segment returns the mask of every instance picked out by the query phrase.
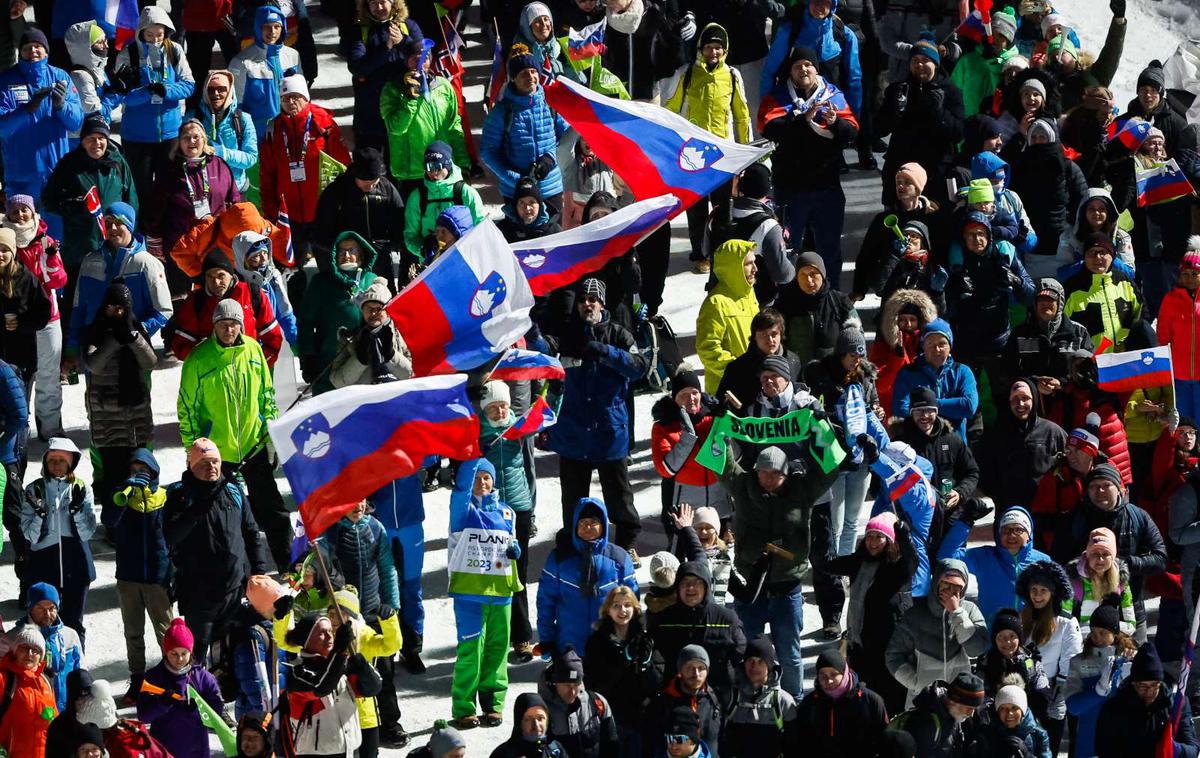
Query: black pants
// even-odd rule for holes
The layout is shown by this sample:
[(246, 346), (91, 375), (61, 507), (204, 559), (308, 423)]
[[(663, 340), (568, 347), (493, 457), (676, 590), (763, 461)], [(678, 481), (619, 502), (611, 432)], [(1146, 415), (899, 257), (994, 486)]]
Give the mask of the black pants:
[(251, 511), (260, 529), (266, 536), (268, 545), (277, 567), (281, 573), (288, 568), (293, 534), (288, 511), (280, 494), (274, 478), (274, 470), (265, 448), (241, 462), (240, 471), (249, 495)]
[(147, 143), (124, 140), (121, 147), (130, 168), (140, 202), (144, 204), (153, 196), (156, 172), (162, 169), (169, 159), (169, 153), (174, 140), (167, 140), (157, 143)]
[(196, 90), (192, 100), (198, 102), (203, 99), (208, 75), (211, 69), (212, 52), (214, 45), (219, 47), (224, 60), (224, 67), (228, 68), (229, 63), (240, 50), (240, 41), (227, 31), (213, 32), (205, 32), (188, 30), (186, 34), (187, 44), (186, 58), (191, 69), (196, 86)]
[(370, 727), (361, 730), (361, 745), (355, 753), (355, 758), (377, 758), (379, 753), (380, 741), (380, 727)]
[(560, 481), (562, 492), (563, 524), (568, 525), (573, 523), (575, 507), (580, 499), (589, 496), (592, 472), (598, 471), (602, 494), (610, 519), (616, 526), (616, 544), (627, 550), (634, 549), (642, 527), (635, 506), (625, 457), (598, 463), (560, 457)]
[[(206, 665), (207, 655), (211, 642), (222, 635), (227, 625), (235, 621), (240, 610), (244, 582), (244, 578), (237, 582), (234, 588), (223, 593), (219, 590), (213, 591), (205, 587), (180, 587), (178, 594), (179, 611), (194, 636), (193, 658), (200, 665)], [(212, 561), (213, 556), (207, 558)]]
[(528, 511), (517, 511), (515, 529), (518, 542), (522, 552), (517, 562), (517, 574), (524, 588), (513, 595), (511, 612), (510, 639), (513, 648), (520, 644), (532, 642), (532, 630), (529, 618), (529, 604), (527, 590), (528, 581), (527, 577), (530, 548), (530, 533), (533, 520), (533, 510)]
[(94, 499), (101, 504), (101, 522), (108, 530), (114, 527), (120, 511), (112, 502), (112, 495), (130, 475), (129, 466), (134, 447), (100, 447), (95, 449), (100, 461), (99, 471), (94, 472), (93, 485)]
[[(373, 663), (382, 680), (382, 688), (377, 697), (377, 702), (379, 713), (379, 725), (381, 729), (387, 729), (399, 725), (401, 714), (395, 683), (395, 668), (396, 660), (394, 655), (386, 658), (376, 658)], [(375, 745), (376, 753), (371, 753), (372, 756), (377, 753), (379, 738), (376, 730)], [(364, 731), (364, 747), (366, 744), (366, 732)]]
[(663, 301), (665, 282), (669, 271), (671, 236), (670, 224), (665, 224), (656, 230), (637, 246), (637, 253), (642, 273), (642, 282), (640, 292), (640, 298), (652, 315), (656, 314)]
[[(845, 595), (840, 576), (834, 576), (813, 567), (812, 578), (815, 596), (823, 623), (829, 623), (840, 620), (845, 599)], [(825, 516), (823, 523), (832, 525), (829, 517), (830, 501), (815, 504), (813, 511), (815, 516), (818, 509), (823, 509)], [(832, 535), (828, 535), (825, 544), (829, 544), (832, 539)], [(810, 521), (810, 529), (814, 525)]]
[(20, 517), (24, 509), (25, 498), (20, 464), (4, 464), (7, 480), (3, 495), (2, 512), (0, 518), (7, 533), (14, 552), (14, 571), (19, 581), (19, 606), (24, 608), (27, 596), (27, 590), (30, 584), (29, 573), (27, 569), (30, 545), (20, 528)]

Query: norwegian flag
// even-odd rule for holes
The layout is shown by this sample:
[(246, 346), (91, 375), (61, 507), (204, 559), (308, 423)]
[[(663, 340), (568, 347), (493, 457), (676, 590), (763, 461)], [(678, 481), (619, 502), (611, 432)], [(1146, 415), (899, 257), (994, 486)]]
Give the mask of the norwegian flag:
[(282, 256), (276, 255), (276, 259), (288, 267), (294, 267), (296, 264), (296, 259), (292, 232), (287, 207), (286, 199), (282, 194), (280, 197), (278, 215), (275, 222), (280, 229), (285, 230), (287, 235), (286, 242)]
[(452, 80), (460, 78), (465, 71), (461, 58), (461, 53), (464, 43), (455, 26), (448, 12), (440, 18), (443, 41), (434, 50), (434, 56), (431, 66), (436, 75)]
[(89, 213), (93, 215), (98, 225), (101, 238), (104, 239), (106, 230), (102, 210), (102, 206), (97, 187), (93, 185), (84, 196), (85, 206)]
[(488, 83), (485, 93), (485, 104), (490, 108), (499, 102), (503, 88), (507, 80), (507, 75), (502, 46), (498, 38), (494, 41), (493, 59)]

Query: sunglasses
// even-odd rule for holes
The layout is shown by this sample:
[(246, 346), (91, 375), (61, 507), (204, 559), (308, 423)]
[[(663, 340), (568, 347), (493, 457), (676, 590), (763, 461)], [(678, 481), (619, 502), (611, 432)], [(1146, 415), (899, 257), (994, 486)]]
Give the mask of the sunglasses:
[(692, 739), (689, 735), (681, 734), (666, 734), (665, 738), (668, 745), (675, 744), (683, 744), (688, 742)]

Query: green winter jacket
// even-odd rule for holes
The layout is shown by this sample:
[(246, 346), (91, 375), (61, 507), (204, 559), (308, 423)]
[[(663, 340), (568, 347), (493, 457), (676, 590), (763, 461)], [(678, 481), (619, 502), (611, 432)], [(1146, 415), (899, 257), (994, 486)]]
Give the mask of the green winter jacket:
[(1135, 284), (1114, 268), (1105, 274), (1093, 274), (1085, 268), (1063, 283), (1067, 296), (1063, 309), (1064, 316), (1084, 326), (1098, 347), (1106, 336), (1113, 346), (1104, 352), (1121, 352), (1132, 325), (1141, 317), (1141, 301)]
[(1004, 64), (1019, 53), (1015, 46), (1002, 51), (995, 58), (985, 58), (981, 46), (968, 53), (962, 55), (952, 71), (950, 79), (962, 91), (965, 115), (969, 117), (978, 113), (980, 103), (993, 95), (999, 83)]
[(504, 439), (500, 436), (509, 429), (516, 420), (510, 408), (508, 420), (502, 426), (495, 426), (484, 414), (480, 414), (480, 444), (485, 452), (484, 456), (496, 469), (495, 489), (499, 494), (500, 500), (515, 511), (523, 512), (533, 509), (532, 494), (525, 466), (521, 441)]
[(208, 437), (218, 446), (223, 462), (236, 463), (253, 452), (256, 445), (266, 434), (266, 421), (278, 416), (271, 373), (259, 343), (244, 335), (238, 344), (225, 348), (214, 336), (205, 340), (189, 354), (183, 365), (177, 405), (181, 436), (185, 450), (199, 437)]
[(742, 240), (728, 240), (714, 251), (713, 273), (718, 281), (701, 305), (696, 324), (696, 350), (705, 370), (705, 391), (711, 394), (716, 392), (727, 365), (747, 350), (751, 338), (750, 322), (759, 311), (759, 305), (751, 283), (747, 281), (742, 264), (746, 255), (755, 249), (754, 243)]
[(64, 229), (61, 244), (62, 257), (68, 269), (75, 270), (88, 253), (99, 248), (103, 240), (96, 218), (89, 209), (85, 198), (92, 187), (96, 187), (99, 208), (106, 208), (116, 202), (126, 202), (136, 210), (139, 204), (130, 168), (119, 149), (110, 143), (108, 150), (100, 160), (91, 159), (80, 146), (63, 157), (53, 169), (41, 194), (45, 210), (62, 216)]
[(431, 77), (427, 96), (409, 97), (403, 83), (389, 82), (383, 89), (380, 99), (380, 110), (388, 133), (392, 176), (399, 181), (417, 179), (424, 177), (424, 150), (434, 141), (442, 140), (449, 144), (453, 151), (455, 164), (464, 169), (469, 168), (470, 162), (465, 144), (455, 91), (448, 81), (439, 77)]
[[(367, 289), (377, 277), (372, 271), (376, 256), (376, 250), (357, 233), (348, 231), (339, 234), (329, 252), (330, 260), (327, 269), (320, 271), (311, 279), (297, 312), (297, 350), (302, 362), (313, 361), (318, 372), (330, 365), (340, 350), (339, 330), (344, 327), (352, 333), (362, 324), (361, 311), (354, 301), (356, 296)], [(348, 273), (337, 269), (335, 251), (340, 242), (350, 237), (355, 238), (365, 252), (366, 258), (355, 273)], [(314, 393), (318, 394), (333, 388), (327, 371), (314, 386)]]
[[(414, 189), (405, 200), (405, 226), (404, 237), (406, 247), (411, 254), (421, 259), (425, 257), (423, 249), (426, 240), (432, 235), (437, 218), (448, 207), (455, 204), (465, 205), (471, 213), (474, 223), (478, 224), (486, 215), (481, 197), (477, 191), (463, 180), (462, 173), (458, 166), (452, 164), (448, 178), (441, 180), (423, 179), (426, 203), (421, 202), (421, 189)], [(454, 185), (462, 182), (460, 196), (455, 198)]]

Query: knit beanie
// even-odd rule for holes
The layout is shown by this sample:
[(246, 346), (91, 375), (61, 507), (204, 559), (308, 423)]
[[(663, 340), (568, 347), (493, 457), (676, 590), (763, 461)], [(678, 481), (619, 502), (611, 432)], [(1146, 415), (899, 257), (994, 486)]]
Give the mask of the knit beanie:
[(108, 681), (101, 679), (93, 682), (88, 695), (81, 700), (76, 709), (76, 718), (79, 722), (92, 724), (102, 729), (108, 729), (115, 725), (118, 719), (115, 700), (112, 695), (111, 686)]
[(567, 645), (554, 659), (547, 668), (546, 678), (550, 684), (566, 683), (582, 684), (584, 673), (583, 662), (572, 645)]
[(1200, 252), (1189, 249), (1190, 250), (1183, 255), (1180, 266), (1181, 270), (1200, 270)]
[(194, 646), (194, 637), (192, 632), (187, 626), (184, 618), (176, 617), (171, 622), (163, 638), (162, 648), (165, 653), (180, 648), (184, 648), (191, 652)]
[(1104, 232), (1094, 231), (1089, 234), (1084, 244), (1084, 250), (1085, 252), (1094, 248), (1101, 248), (1111, 255), (1115, 255), (1115, 248), (1111, 236)]
[(442, 758), (460, 747), (466, 748), (465, 740), (460, 732), (443, 720), (438, 720), (435, 724), (428, 745), (431, 758)]
[(1022, 625), (1019, 613), (1015, 609), (1009, 608), (1001, 608), (996, 612), (991, 625), (991, 638), (994, 641), (1001, 631), (1010, 631), (1014, 633), (1018, 639), (1023, 639), (1023, 633)]
[(213, 325), (223, 320), (232, 320), (244, 326), (244, 312), (241, 305), (235, 300), (227, 298), (220, 301), (215, 308), (213, 314)]
[(1047, 57), (1052, 60), (1059, 58), (1061, 53), (1067, 53), (1077, 60), (1079, 59), (1079, 53), (1077, 48), (1074, 43), (1067, 34), (1060, 34), (1049, 42), (1047, 48)]
[(797, 259), (795, 266), (797, 272), (806, 267), (814, 267), (819, 271), (823, 278), (827, 278), (826, 268), (823, 258), (815, 252), (809, 251), (800, 254)]
[(1164, 669), (1155, 644), (1147, 641), (1140, 646), (1133, 660), (1129, 678), (1132, 682), (1141, 682), (1154, 681), (1161, 682), (1165, 680)]
[(376, 277), (369, 286), (354, 296), (354, 303), (360, 310), (364, 304), (371, 302), (376, 302), (384, 304), (388, 303), (392, 298), (392, 294), (385, 277)]
[(109, 122), (98, 112), (87, 115), (84, 119), (80, 131), (80, 140), (94, 134), (101, 134), (106, 137), (111, 136), (111, 127)]
[(1009, 705), (1014, 705), (1018, 707), (1023, 715), (1028, 712), (1028, 700), (1027, 695), (1023, 687), (1011, 684), (1000, 688), (995, 697), (995, 707), (998, 712), (1002, 706)]
[(913, 410), (928, 408), (939, 409), (940, 407), (935, 391), (931, 387), (922, 386), (915, 389), (909, 394), (909, 401), (910, 415)]
[(771, 446), (764, 449), (758, 454), (755, 465), (755, 471), (767, 471), (786, 472), (787, 468), (787, 457), (783, 450), (775, 446)]
[(218, 248), (214, 248), (205, 255), (201, 267), (202, 275), (211, 270), (219, 270), (224, 271), (233, 276), (237, 275), (236, 269), (225, 252)]
[(670, 389), (673, 398), (680, 392), (686, 389), (694, 389), (698, 391), (702, 391), (702, 385), (695, 371), (686, 366), (681, 366), (674, 376), (671, 378)]
[(61, 605), (60, 595), (56, 587), (46, 582), (39, 582), (30, 586), (27, 591), (27, 607), (31, 608), (43, 601), (51, 601), (56, 607)]
[(25, 194), (14, 194), (8, 196), (6, 206), (6, 214), (13, 215), (19, 207), (23, 206), (36, 211), (36, 205), (32, 196)]
[(280, 96), (297, 95), (304, 97), (305, 100), (311, 100), (310, 95), (306, 80), (302, 74), (293, 74), (283, 78), (280, 90)]
[(211, 439), (202, 437), (196, 439), (188, 450), (188, 466), (190, 467), (209, 453), (216, 453), (219, 458), (219, 449)]
[(18, 50), (27, 44), (34, 43), (38, 43), (48, 51), (50, 47), (46, 35), (38, 28), (34, 26), (27, 26), (21, 35)]
[(440, 168), (450, 170), (453, 164), (453, 154), (452, 149), (449, 144), (440, 140), (432, 142), (425, 150), (424, 155), (424, 164), (426, 171), (434, 170)]
[(682, 735), (687, 737), (693, 742), (697, 743), (701, 742), (700, 729), (700, 722), (698, 714), (689, 705), (681, 705), (671, 709), (664, 735)]
[(677, 656), (676, 665), (677, 670), (681, 669), (689, 662), (695, 660), (699, 660), (707, 667), (711, 666), (709, 655), (705, 648), (698, 644), (690, 644), (683, 647)]
[(1106, 480), (1111, 482), (1119, 488), (1123, 488), (1123, 481), (1120, 473), (1115, 467), (1108, 463), (1099, 463), (1089, 472), (1085, 478), (1085, 486), (1090, 485), (1091, 482), (1101, 479)]
[(668, 551), (658, 551), (651, 556), (649, 565), (651, 581), (657, 587), (661, 589), (668, 589), (674, 585), (676, 576), (680, 563), (678, 557)]
[(1049, 33), (1055, 25), (1067, 26), (1064, 18), (1060, 13), (1052, 12), (1043, 17), (1040, 26), (1040, 30), (1043, 37), (1049, 34)]
[(844, 657), (837, 648), (829, 648), (822, 652), (817, 658), (815, 668), (818, 671), (823, 668), (831, 668), (840, 672), (845, 670), (846, 666), (846, 661)]
[(1026, 90), (1031, 90), (1040, 93), (1044, 99), (1047, 93), (1044, 83), (1039, 79), (1035, 77), (1031, 77), (1023, 82), (1019, 88), (1018, 92), (1020, 93)]
[(1088, 555), (1097, 554), (1107, 554), (1113, 556), (1118, 555), (1118, 548), (1115, 534), (1112, 530), (1105, 527), (1100, 527), (1090, 531), (1085, 551)]
[(777, 663), (777, 656), (773, 644), (769, 638), (763, 634), (747, 642), (743, 660), (751, 658), (756, 658), (760, 659), (767, 665), (769, 669), (773, 669)]
[(1017, 19), (1010, 9), (1007, 7), (992, 14), (991, 18), (993, 34), (1002, 36), (1011, 43), (1016, 39)]
[(940, 318), (929, 322), (922, 331), (921, 336), (922, 346), (926, 338), (932, 335), (937, 334), (946, 338), (953, 348), (953, 332), (948, 322)]
[(990, 180), (985, 178), (973, 179), (966, 188), (967, 203), (973, 205), (988, 202), (994, 202), (995, 198), (994, 188)]
[(511, 405), (511, 394), (510, 389), (504, 381), (494, 380), (486, 383), (483, 388), (483, 393), (480, 398), (479, 403), (480, 410), (485, 410), (490, 405), (494, 403), (501, 402)]
[(946, 698), (952, 702), (965, 706), (977, 708), (983, 705), (985, 695), (983, 682), (981, 678), (967, 671), (963, 671), (956, 676), (947, 689)]
[(108, 206), (103, 215), (120, 219), (127, 228), (132, 232), (136, 227), (137, 214), (133, 207), (127, 203), (123, 202), (115, 202)]
[(910, 162), (901, 165), (896, 173), (897, 177), (903, 175), (907, 176), (913, 184), (917, 187), (918, 193), (922, 193), (928, 182), (928, 174), (925, 168), (918, 163), (914, 162)]
[(1090, 628), (1107, 630), (1114, 635), (1120, 633), (1120, 597), (1115, 594), (1110, 594), (1102, 600), (1101, 604), (1093, 611), (1088, 622)]
[(1155, 59), (1150, 62), (1144, 70), (1139, 74), (1136, 85), (1138, 89), (1147, 85), (1154, 87), (1160, 93), (1165, 92), (1165, 76), (1163, 63), (1159, 60)]
[(835, 347), (835, 355), (841, 356), (846, 355), (854, 355), (860, 357), (866, 357), (866, 342), (865, 337), (861, 329), (855, 326), (848, 326), (843, 329), (838, 336)]
[(764, 358), (757, 373), (760, 375), (765, 372), (772, 372), (784, 377), (791, 381), (792, 379), (792, 367), (789, 361), (784, 357), (780, 355), (771, 355)]
[(606, 286), (602, 280), (592, 277), (583, 280), (580, 290), (581, 297), (595, 297), (602, 305), (606, 303)]
[(997, 531), (1001, 530), (1008, 526), (1012, 525), (1021, 526), (1030, 536), (1033, 533), (1032, 524), (1030, 516), (1026, 509), (1020, 506), (1011, 506), (1003, 512), (997, 523)]
[(11, 649), (15, 649), (23, 645), (31, 646), (38, 650), (44, 655), (46, 648), (45, 640), (41, 632), (37, 626), (30, 624), (26, 624), (14, 633), (11, 639)]
[(798, 61), (807, 61), (819, 68), (822, 61), (820, 53), (816, 50), (807, 46), (799, 45), (794, 47), (789, 51), (784, 70), (790, 72), (791, 67)]
[(747, 167), (740, 176), (738, 183), (739, 192), (742, 196), (756, 199), (768, 197), (772, 189), (770, 169), (763, 163), (756, 162)]
[(914, 57), (919, 55), (928, 58), (936, 64), (940, 64), (941, 61), (940, 54), (935, 36), (930, 32), (922, 32), (921, 36), (912, 46), (909, 52), (910, 61)]
[(718, 532), (720, 531), (720, 518), (716, 508), (709, 506), (703, 506), (696, 509), (693, 517), (694, 525), (706, 524)]
[(702, 31), (698, 45), (701, 49), (705, 45), (714, 43), (718, 44), (727, 49), (729, 48), (729, 42), (728, 35), (724, 28), (717, 24), (708, 24)]
[(1100, 423), (1100, 417), (1094, 412), (1088, 414), (1082, 427), (1078, 427), (1072, 430), (1067, 441), (1069, 446), (1079, 450), (1094, 458), (1099, 454), (1100, 441), (1098, 436)]
[(1030, 126), (1028, 132), (1028, 143), (1033, 144), (1034, 137), (1043, 135), (1048, 143), (1054, 143), (1058, 141), (1058, 137), (1057, 128), (1052, 120), (1044, 118), (1038, 118)]
[(6, 226), (0, 227), (0, 248), (6, 249), (11, 253), (15, 254), (17, 250), (17, 243), (15, 230)]
[(366, 181), (380, 179), (386, 175), (387, 169), (380, 151), (371, 147), (360, 147), (355, 149), (350, 168), (351, 175), (355, 178)]
[(873, 533), (879, 534), (894, 542), (896, 541), (895, 530), (895, 526), (898, 520), (896, 514), (889, 512), (884, 512), (870, 519), (867, 523), (865, 531), (866, 535)]
[(512, 45), (507, 63), (508, 78), (511, 80), (515, 79), (524, 71), (530, 69), (540, 69), (538, 61), (527, 46), (521, 43), (517, 43)]

